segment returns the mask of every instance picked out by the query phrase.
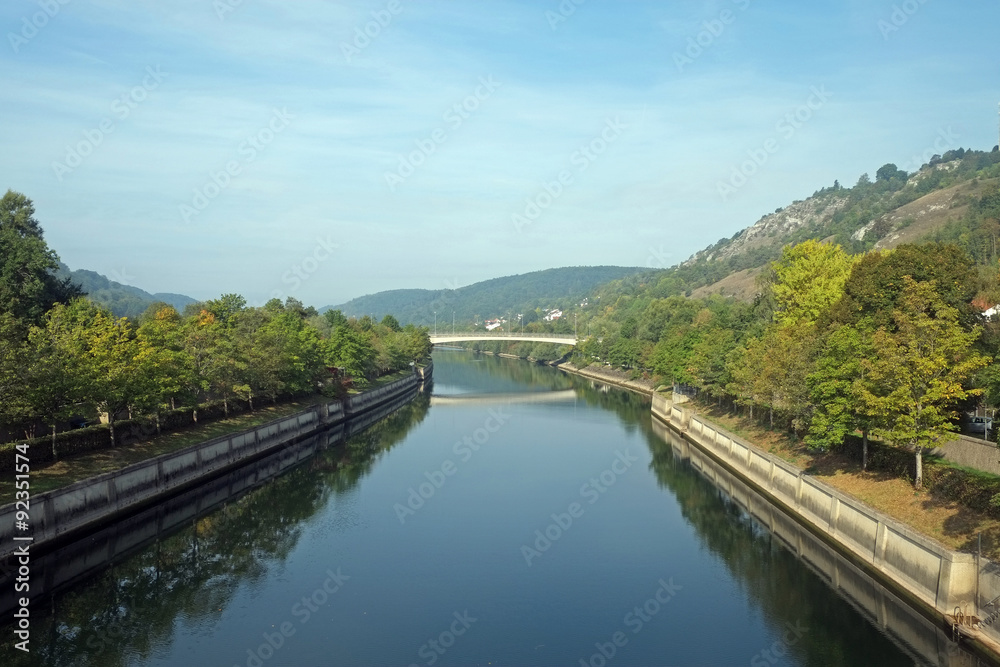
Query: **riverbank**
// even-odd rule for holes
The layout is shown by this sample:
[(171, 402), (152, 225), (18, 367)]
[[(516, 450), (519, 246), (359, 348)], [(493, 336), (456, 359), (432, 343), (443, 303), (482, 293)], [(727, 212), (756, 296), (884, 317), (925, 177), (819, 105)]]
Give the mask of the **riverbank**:
[[(915, 490), (910, 479), (877, 470), (862, 470), (860, 463), (838, 452), (813, 452), (786, 433), (770, 430), (745, 418), (733, 415), (714, 406), (698, 405), (699, 413), (728, 430), (754, 443), (761, 449), (777, 456), (815, 477), (904, 523), (915, 530), (954, 550), (975, 553), (981, 548), (983, 556), (1000, 562), (1000, 520), (950, 499), (936, 495), (926, 488)], [(924, 468), (933, 464), (927, 461)]]
[[(62, 540), (167, 498), (194, 484), (205, 481), (294, 442), (373, 409), (408, 393), (415, 395), (421, 385), (431, 377), (432, 369), (430, 365), (395, 381), (337, 401), (327, 401), (245, 431), (226, 435), (147, 459), (119, 469), (77, 481), (61, 488), (37, 494), (32, 490), (27, 526), (35, 547)], [(0, 558), (14, 549), (16, 504), (0, 506)]]
[(554, 367), (569, 373), (585, 377), (647, 395), (652, 395), (657, 385), (650, 380), (631, 379), (628, 373), (620, 370), (604, 366), (592, 365), (584, 368), (578, 367), (567, 361), (562, 363), (550, 364)]
[(694, 410), (689, 403), (675, 404), (657, 395), (652, 404), (653, 415), (782, 508), (823, 539), (878, 577), (913, 604), (974, 644), (992, 660), (1000, 660), (1000, 635), (990, 624), (991, 602), (1000, 592), (1000, 579), (990, 561), (981, 562), (974, 555), (955, 551), (828, 483), (805, 473), (802, 469), (715, 424)]

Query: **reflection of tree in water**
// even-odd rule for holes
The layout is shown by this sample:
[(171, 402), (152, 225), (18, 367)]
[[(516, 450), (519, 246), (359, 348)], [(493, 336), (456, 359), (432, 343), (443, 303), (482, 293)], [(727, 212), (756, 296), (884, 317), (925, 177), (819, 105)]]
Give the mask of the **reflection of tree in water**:
[(197, 522), (153, 543), (105, 570), (87, 582), (55, 597), (49, 604), (33, 608), (31, 654), (13, 650), (8, 665), (117, 666), (147, 660), (157, 648), (169, 644), (176, 624), (209, 627), (218, 619), (240, 586), (262, 581), (274, 564), (285, 560), (300, 538), (305, 520), (319, 512), (334, 495), (349, 491), (368, 473), (379, 456), (403, 440), (408, 432), (423, 420), (429, 408), (429, 396), (420, 394), (410, 403), (341, 445), (324, 451), (298, 467), (201, 518)]
[(803, 665), (913, 665), (912, 660), (905, 659), (886, 637), (859, 616), (858, 612), (827, 585), (777, 539), (689, 465), (674, 458), (671, 446), (647, 429), (649, 447), (653, 456), (651, 466), (661, 487), (670, 491), (675, 497), (687, 522), (694, 527), (701, 542), (721, 560), (778, 638), (783, 637), (790, 626), (799, 623), (809, 630), (787, 650)]
[(404, 440), (409, 432), (422, 422), (430, 408), (430, 392), (422, 392), (406, 405), (385, 419), (381, 420), (364, 431), (350, 438), (344, 445), (314, 459), (310, 467), (314, 470), (322, 472), (323, 488), (339, 495), (353, 489), (362, 478), (369, 474), (383, 454)]

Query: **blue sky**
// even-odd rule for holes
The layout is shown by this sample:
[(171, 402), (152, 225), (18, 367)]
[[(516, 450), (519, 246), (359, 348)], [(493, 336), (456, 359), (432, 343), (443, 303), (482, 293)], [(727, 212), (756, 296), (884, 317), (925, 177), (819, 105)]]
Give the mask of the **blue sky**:
[(11, 0), (0, 6), (2, 91), (0, 184), (30, 196), (50, 244), (71, 268), (87, 268), (150, 291), (181, 292), (200, 299), (238, 291), (253, 304), (288, 295), (318, 307), (384, 289), (457, 287), (488, 278), (559, 266), (606, 265), (665, 267), (838, 179), (848, 186), (888, 161), (911, 170), (940, 147), (990, 149), (997, 143), (1000, 4), (989, 2), (723, 0), (660, 2), (585, 0), (503, 2), (258, 0)]

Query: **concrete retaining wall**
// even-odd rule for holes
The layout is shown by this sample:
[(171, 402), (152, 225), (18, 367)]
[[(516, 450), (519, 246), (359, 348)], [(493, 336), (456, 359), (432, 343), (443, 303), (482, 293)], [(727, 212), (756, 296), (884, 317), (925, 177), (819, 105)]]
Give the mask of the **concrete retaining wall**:
[(954, 552), (830, 486), (809, 476), (781, 459), (758, 449), (749, 443), (694, 414), (691, 410), (671, 404), (662, 399), (654, 401), (654, 413), (674, 428), (743, 478), (751, 482), (768, 498), (787, 508), (800, 519), (884, 575), (918, 600), (944, 614), (952, 614), (957, 607), (966, 606), (976, 600), (978, 567), (974, 555)]
[(941, 455), (947, 460), (956, 464), (995, 474), (1000, 475), (1000, 450), (995, 443), (971, 437), (960, 435), (956, 439), (946, 443), (935, 449), (931, 453)]
[(165, 498), (196, 482), (205, 480), (355, 415), (368, 411), (414, 389), (423, 382), (422, 374), (416, 373), (383, 386), (349, 398), (344, 403), (334, 402), (279, 419), (241, 433), (224, 436), (78, 482), (67, 487), (38, 495), (31, 499), (29, 510), (29, 531), (16, 531), (15, 521), (18, 505), (12, 504), (0, 507), (0, 559), (12, 553), (19, 544), (13, 538), (28, 535), (33, 537), (32, 546), (40, 546), (93, 527), (145, 504)]
[[(671, 446), (675, 460), (687, 463), (722, 492), (723, 496), (738, 506), (766, 529), (790, 551), (795, 554), (826, 583), (873, 624), (880, 629), (917, 664), (956, 667), (976, 664), (970, 655), (964, 652), (928, 618), (913, 608), (815, 535), (782, 509), (756, 491), (728, 468), (699, 447), (680, 437), (659, 421), (653, 419), (653, 430)], [(840, 505), (842, 514), (848, 506)]]

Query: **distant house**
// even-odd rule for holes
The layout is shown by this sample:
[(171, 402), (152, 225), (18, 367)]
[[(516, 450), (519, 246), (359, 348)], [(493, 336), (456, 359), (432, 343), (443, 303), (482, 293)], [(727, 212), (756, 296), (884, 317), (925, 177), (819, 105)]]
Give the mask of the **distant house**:
[(554, 309), (547, 312), (544, 318), (545, 321), (554, 321), (560, 319), (563, 315), (563, 311), (556, 309)]

